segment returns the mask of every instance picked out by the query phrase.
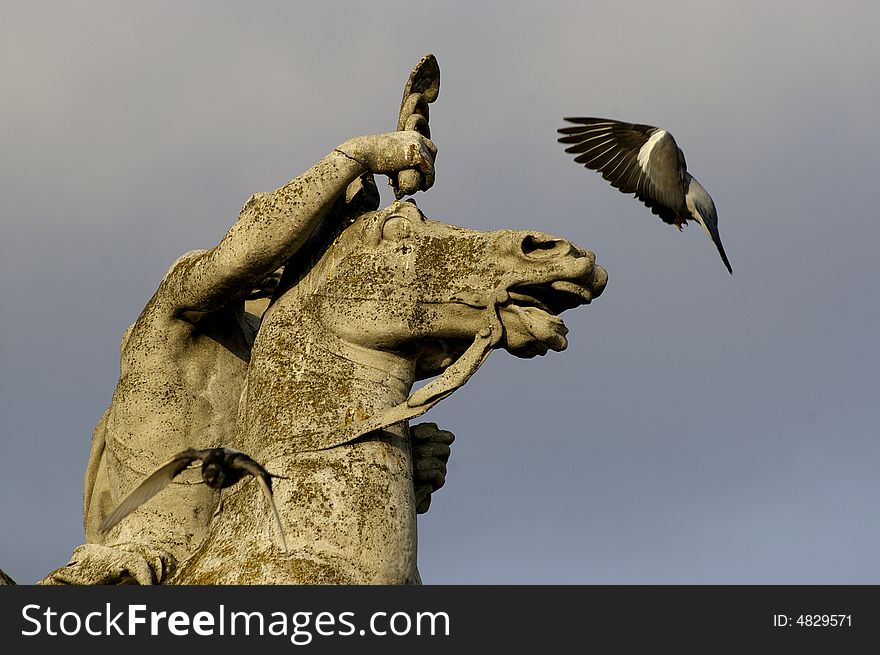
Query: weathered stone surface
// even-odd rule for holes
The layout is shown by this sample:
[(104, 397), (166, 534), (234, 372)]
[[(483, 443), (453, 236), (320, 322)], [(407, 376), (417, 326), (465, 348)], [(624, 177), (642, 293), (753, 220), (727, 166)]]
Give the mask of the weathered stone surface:
[[(407, 88), (427, 97), (401, 104), (401, 120), (415, 128), (346, 140), (305, 173), (271, 193), (255, 194), (244, 206), (237, 221), (214, 249), (188, 252), (169, 268), (156, 292), (122, 340), (119, 380), (110, 405), (95, 430), (85, 486), (84, 513), (87, 543), (76, 549), (70, 562), (45, 577), (44, 584), (108, 584), (418, 583), (416, 514), (429, 508), (431, 493), (443, 485), (452, 434), (430, 423), (409, 428), (410, 421), (465, 384), (495, 348), (523, 358), (565, 349), (567, 330), (557, 314), (592, 300), (603, 291), (607, 277), (591, 253), (562, 239), (535, 231), (476, 232), (426, 218), (413, 202), (396, 202), (381, 211), (372, 175), (407, 173), (406, 188), (428, 189), (433, 184), (436, 147), (427, 137), (427, 105), (437, 94), (414, 74)], [(242, 482), (218, 492), (202, 483), (198, 470), (186, 471), (106, 534), (99, 529), (103, 520), (144, 478), (182, 449), (221, 447), (242, 450), (276, 476), (273, 489), (290, 554), (280, 548), (267, 502), (254, 482)], [(425, 120), (408, 121), (403, 113), (415, 112)], [(433, 377), (431, 381), (413, 393), (415, 382)]]
[(0, 569), (0, 585), (14, 585), (17, 583), (4, 572)]

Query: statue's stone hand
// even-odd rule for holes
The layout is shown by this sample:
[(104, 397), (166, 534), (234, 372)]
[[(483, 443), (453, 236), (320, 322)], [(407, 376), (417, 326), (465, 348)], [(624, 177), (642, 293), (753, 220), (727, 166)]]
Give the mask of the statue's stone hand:
[(389, 175), (405, 170), (416, 170), (421, 173), (422, 182), (421, 190), (425, 191), (433, 185), (435, 174), (434, 165), (437, 149), (432, 141), (413, 130), (408, 130), (376, 135), (367, 135), (352, 138), (339, 146), (338, 151), (355, 160), (372, 173)]
[(410, 427), (412, 442), (414, 469), (414, 484), (416, 507), (419, 514), (427, 512), (430, 506), (432, 493), (442, 487), (445, 483), (447, 464), (451, 451), (450, 446), (455, 438), (452, 432), (439, 429), (436, 423), (422, 423)]
[(62, 585), (135, 584), (148, 585), (161, 583), (176, 565), (176, 560), (170, 553), (141, 544), (133, 543), (126, 543), (107, 546), (98, 544), (86, 543), (75, 549), (67, 565), (55, 570), (36, 583), (40, 585)]

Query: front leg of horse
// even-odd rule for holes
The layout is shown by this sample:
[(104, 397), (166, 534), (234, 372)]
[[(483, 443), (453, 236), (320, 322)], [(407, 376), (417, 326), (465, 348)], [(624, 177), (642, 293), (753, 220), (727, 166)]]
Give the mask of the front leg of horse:
[(333, 448), (265, 461), (267, 469), (286, 478), (273, 480), (274, 497), (283, 523), (289, 551), (287, 558), (281, 549), (268, 506), (254, 483), (241, 485), (226, 496), (224, 508), (212, 526), (207, 539), (191, 558), (182, 564), (169, 582), (181, 584), (404, 584), (418, 579), (416, 564), (416, 512), (413, 492), (411, 452), (405, 435), (388, 431)]

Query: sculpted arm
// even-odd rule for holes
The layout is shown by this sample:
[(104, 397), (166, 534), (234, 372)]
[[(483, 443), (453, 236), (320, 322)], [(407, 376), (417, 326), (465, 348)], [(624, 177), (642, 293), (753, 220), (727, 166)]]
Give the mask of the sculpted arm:
[(409, 169), (419, 170), (423, 177), (423, 189), (428, 189), (433, 182), (436, 149), (432, 142), (413, 130), (355, 137), (341, 144), (305, 173), (272, 192), (252, 196), (242, 209), (238, 220), (215, 248), (180, 259), (165, 279), (167, 297), (173, 299), (176, 310), (191, 319), (219, 308), (233, 298), (248, 293), (299, 249), (335, 202), (352, 182), (365, 172), (389, 174)]

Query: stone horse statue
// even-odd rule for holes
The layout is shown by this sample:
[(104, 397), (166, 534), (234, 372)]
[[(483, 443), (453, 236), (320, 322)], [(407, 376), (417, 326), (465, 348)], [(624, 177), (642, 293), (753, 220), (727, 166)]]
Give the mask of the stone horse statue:
[[(236, 445), (277, 475), (275, 495), (291, 554), (285, 558), (269, 520), (253, 520), (268, 511), (256, 485), (240, 485), (225, 497), (223, 508), (195, 553), (176, 570), (169, 582), (188, 584), (335, 583), (348, 584), (416, 582), (416, 521), (407, 420), (422, 413), (465, 383), (495, 347), (524, 358), (565, 349), (567, 328), (557, 314), (592, 300), (602, 292), (608, 277), (590, 253), (563, 239), (533, 231), (478, 232), (427, 219), (413, 202), (394, 202), (390, 207), (331, 223), (340, 229), (318, 230), (299, 265), (288, 264), (278, 292), (263, 317), (241, 398)], [(411, 394), (415, 381), (439, 374), (435, 379)]]
[[(437, 97), (440, 70), (430, 54), (413, 71), (405, 89), (396, 133), (356, 137), (341, 144), (309, 170), (270, 194), (254, 194), (217, 247), (185, 254), (169, 269), (156, 292), (122, 339), (119, 380), (111, 403), (95, 430), (85, 486), (84, 517), (87, 540), (66, 564), (38, 584), (217, 584), (416, 583), (416, 514), (426, 511), (431, 492), (442, 485), (446, 462), (440, 461), (439, 481), (426, 478), (421, 466), (433, 457), (423, 446), (448, 444), (452, 433), (409, 423), (466, 383), (494, 349), (502, 348), (519, 357), (532, 357), (568, 346), (561, 312), (589, 302), (603, 291), (608, 277), (590, 252), (543, 232), (468, 230), (426, 218), (413, 202), (399, 199), (433, 185), (435, 147), (429, 138), (427, 105)], [(256, 484), (241, 483), (219, 492), (203, 485), (196, 470), (185, 470), (171, 486), (105, 535), (99, 527), (118, 501), (164, 460), (183, 449), (229, 447), (245, 452), (274, 475), (274, 495), (288, 549), (283, 551), (266, 501)], [(283, 265), (282, 277), (264, 288), (273, 295), (261, 319), (248, 311), (246, 299)], [(372, 174), (389, 175), (398, 201), (382, 210)], [(415, 382), (430, 380), (414, 391)]]

